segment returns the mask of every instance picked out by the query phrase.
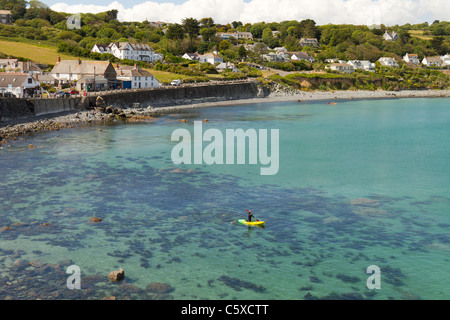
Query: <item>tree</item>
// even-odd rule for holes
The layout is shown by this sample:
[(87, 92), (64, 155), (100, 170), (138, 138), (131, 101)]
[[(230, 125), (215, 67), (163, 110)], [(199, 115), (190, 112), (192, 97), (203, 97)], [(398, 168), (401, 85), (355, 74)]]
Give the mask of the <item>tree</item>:
[(193, 46), (193, 39), (198, 35), (200, 28), (199, 22), (197, 19), (193, 18), (186, 18), (182, 20), (182, 25), (184, 30), (188, 35), (190, 42), (190, 48), (192, 52)]
[(203, 26), (205, 28), (210, 28), (214, 27), (214, 22), (213, 18), (209, 17), (210, 18), (202, 18), (199, 22), (199, 24)]
[(220, 51), (229, 49), (231, 45), (227, 40), (222, 40), (219, 44), (219, 49)]
[(184, 38), (184, 30), (182, 25), (176, 23), (174, 24), (170, 24), (167, 29), (166, 36), (167, 39), (174, 40), (180, 40)]
[(314, 20), (310, 19), (306, 19), (299, 22), (299, 23), (296, 27), (295, 32), (297, 37), (300, 38), (304, 37), (305, 38), (318, 38), (320, 35), (320, 31), (316, 26), (316, 24)]
[(238, 54), (238, 55), (241, 60), (246, 58), (247, 54), (245, 47), (242, 44), (240, 47), (239, 45)]
[(205, 42), (210, 42), (215, 35), (217, 31), (215, 27), (210, 27), (212, 28), (202, 28), (199, 32)]

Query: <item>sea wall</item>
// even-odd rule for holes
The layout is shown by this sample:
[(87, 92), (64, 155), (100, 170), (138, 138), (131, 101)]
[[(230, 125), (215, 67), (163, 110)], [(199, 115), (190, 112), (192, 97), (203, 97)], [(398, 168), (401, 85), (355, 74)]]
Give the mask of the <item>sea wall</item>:
[(0, 98), (0, 119), (5, 118), (14, 118), (34, 115), (34, 110), (32, 104), (25, 99), (9, 98)]
[(14, 118), (35, 115), (40, 115), (75, 110), (82, 110), (95, 107), (97, 97), (101, 96), (107, 106), (126, 108), (133, 107), (159, 107), (193, 103), (243, 99), (267, 96), (270, 92), (266, 89), (259, 87), (256, 82), (240, 82), (213, 84), (191, 85), (176, 87), (166, 87), (155, 89), (142, 90), (110, 91), (92, 94), (90, 96), (63, 98), (54, 98), (50, 99), (42, 98), (25, 99), (17, 98), (0, 98), (0, 118)]
[[(209, 85), (211, 84), (188, 86), (163, 88), (148, 90), (127, 91), (119, 93), (108, 93), (101, 95), (107, 106), (126, 108), (135, 107), (146, 107), (150, 106), (154, 107), (175, 106), (175, 105), (196, 103), (253, 98), (260, 96), (265, 96), (270, 93), (259, 88), (255, 82), (240, 82), (242, 83), (221, 84)], [(96, 97), (89, 97), (85, 104), (89, 106), (94, 106)]]

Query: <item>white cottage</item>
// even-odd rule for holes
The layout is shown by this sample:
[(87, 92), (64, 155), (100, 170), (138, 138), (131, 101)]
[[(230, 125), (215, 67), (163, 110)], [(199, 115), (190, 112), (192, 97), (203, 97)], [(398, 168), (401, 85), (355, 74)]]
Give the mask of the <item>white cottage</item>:
[(149, 45), (145, 44), (139, 44), (127, 42), (113, 42), (106, 46), (106, 45), (95, 44), (91, 51), (92, 52), (105, 53), (109, 53), (120, 59), (125, 59), (139, 61), (145, 61), (154, 62), (163, 59), (162, 55), (155, 52)]
[(347, 63), (347, 64), (352, 65), (355, 69), (359, 69), (370, 72), (375, 72), (375, 63), (371, 63), (370, 61), (366, 60), (349, 60)]
[(160, 83), (154, 76), (154, 75), (147, 71), (142, 69), (138, 65), (130, 66), (121, 66), (117, 65), (115, 70), (117, 74), (117, 80), (122, 81), (122, 88), (127, 89), (143, 89), (156, 88), (160, 87)]
[(394, 58), (388, 57), (381, 57), (378, 61), (382, 66), (395, 67), (399, 67), (398, 63), (397, 62)]
[(411, 63), (415, 65), (419, 65), (420, 63), (420, 62), (419, 58), (417, 54), (411, 54), (407, 53), (403, 58), (404, 61), (410, 63)]
[(423, 61), (422, 59), (422, 64), (429, 67), (436, 66), (441, 66), (443, 62), (440, 56), (436, 56), (432, 57), (424, 57)]
[(199, 58), (199, 60), (201, 63), (205, 63), (207, 62), (213, 65), (217, 64), (215, 63), (219, 63), (219, 64), (223, 62), (223, 58), (218, 55), (214, 53), (207, 53), (203, 55), (202, 54)]
[(0, 75), (0, 92), (9, 92), (16, 96), (17, 98), (21, 98), (26, 97), (35, 93), (39, 90), (39, 85), (31, 75), (27, 73), (6, 73), (2, 72)]

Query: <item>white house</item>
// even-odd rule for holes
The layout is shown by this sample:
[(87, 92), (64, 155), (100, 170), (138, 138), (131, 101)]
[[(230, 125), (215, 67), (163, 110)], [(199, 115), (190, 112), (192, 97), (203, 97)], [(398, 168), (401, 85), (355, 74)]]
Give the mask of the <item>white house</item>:
[(219, 64), (223, 62), (223, 58), (218, 55), (214, 53), (207, 53), (203, 55), (200, 55), (199, 60), (201, 63), (205, 63), (207, 62), (211, 64), (215, 65), (215, 63), (219, 63)]
[(293, 52), (290, 57), (290, 60), (298, 61), (303, 60), (305, 60), (310, 62), (314, 62), (315, 59), (312, 57), (307, 54), (309, 53), (303, 52)]
[(50, 74), (36, 74), (35, 77), (36, 82), (39, 84), (43, 83), (46, 84), (51, 85), (55, 85), (56, 79)]
[(199, 60), (200, 54), (196, 53), (186, 53), (181, 57), (188, 60), (200, 61)]
[(450, 56), (449, 54), (445, 54), (447, 55), (441, 56), (441, 60), (442, 60), (444, 66), (447, 65), (447, 66), (450, 65)]
[(355, 70), (355, 69), (353, 66), (346, 63), (331, 63), (329, 67), (330, 70), (340, 72), (352, 74)]
[(94, 52), (102, 54), (106, 53), (110, 53), (109, 48), (108, 50), (108, 45), (99, 44), (95, 44), (93, 48), (92, 47), (91, 52)]
[(403, 58), (404, 61), (410, 63), (411, 63), (415, 65), (419, 65), (420, 63), (420, 62), (419, 58), (417, 54), (411, 54), (407, 53)]
[(422, 63), (423, 65), (431, 67), (432, 66), (441, 66), (443, 63), (440, 56), (435, 56), (433, 57), (424, 57), (424, 60), (423, 58)]
[(39, 86), (35, 80), (30, 74), (26, 73), (10, 73), (2, 72), (0, 75), (0, 92), (10, 92), (19, 98), (21, 98), (34, 94), (38, 90)]
[(395, 41), (400, 38), (399, 37), (397, 33), (393, 31), (394, 32), (389, 32), (386, 30), (383, 36), (384, 40), (389, 41)]
[(352, 65), (355, 69), (359, 69), (370, 72), (375, 72), (375, 63), (371, 63), (370, 61), (366, 60), (349, 60), (347, 63), (347, 64)]
[(303, 47), (304, 46), (310, 46), (317, 47), (319, 46), (318, 42), (316, 38), (301, 38), (299, 42), (299, 45)]
[(284, 62), (285, 60), (285, 59), (282, 52), (280, 53), (270, 52), (266, 54), (264, 54), (262, 55), (263, 59), (264, 59), (270, 62)]
[(399, 67), (398, 63), (397, 62), (394, 58), (386, 57), (381, 57), (378, 61), (382, 66), (395, 67)]
[(154, 62), (163, 59), (162, 55), (155, 52), (149, 45), (143, 44), (134, 43), (126, 42), (114, 42), (107, 45), (103, 45), (95, 44), (91, 51), (92, 52), (105, 53), (109, 53), (120, 59), (126, 59), (138, 61), (145, 61)]
[(233, 63), (227, 62), (223, 62), (216, 66), (216, 70), (220, 72), (222, 72), (226, 70), (229, 70), (233, 72), (238, 72), (239, 70)]
[(132, 66), (121, 66), (117, 65), (115, 70), (117, 75), (117, 80), (121, 80), (123, 84), (123, 88), (138, 89), (143, 89), (156, 88), (160, 87), (160, 83), (154, 76), (154, 75), (147, 71), (142, 69), (136, 65)]
[(234, 38), (238, 40), (252, 40), (253, 38), (252, 33), (250, 32), (241, 32), (237, 31), (235, 32), (225, 32), (217, 33), (216, 35), (221, 38), (225, 40), (229, 40), (230, 38)]
[[(50, 73), (59, 83), (71, 83), (87, 77), (103, 77), (109, 83), (108, 86), (105, 86), (105, 89), (109, 88), (109, 84), (113, 85), (116, 79), (116, 73), (112, 64), (108, 61), (83, 61), (79, 59), (77, 60), (62, 60), (58, 57), (56, 65), (53, 68)], [(96, 86), (100, 83), (97, 81)]]
[(12, 15), (11, 11), (7, 10), (0, 10), (0, 23), (3, 24), (13, 24)]

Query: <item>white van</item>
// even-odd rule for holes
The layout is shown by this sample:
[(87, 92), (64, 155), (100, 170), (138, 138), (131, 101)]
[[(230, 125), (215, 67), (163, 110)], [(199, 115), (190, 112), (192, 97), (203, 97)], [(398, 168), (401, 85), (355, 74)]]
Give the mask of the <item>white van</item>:
[(170, 84), (173, 86), (177, 86), (181, 85), (181, 80), (177, 79), (178, 80), (173, 80)]

